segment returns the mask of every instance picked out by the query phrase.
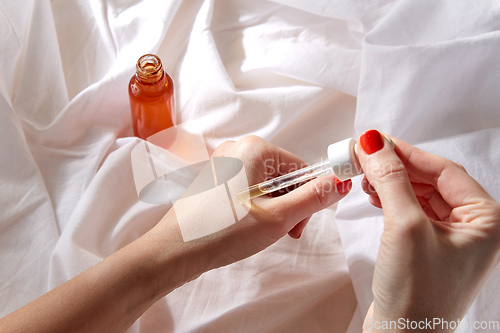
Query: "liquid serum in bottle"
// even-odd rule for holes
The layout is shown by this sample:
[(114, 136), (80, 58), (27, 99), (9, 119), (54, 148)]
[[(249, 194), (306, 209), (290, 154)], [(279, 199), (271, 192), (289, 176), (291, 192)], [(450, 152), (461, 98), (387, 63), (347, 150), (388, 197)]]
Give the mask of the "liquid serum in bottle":
[(129, 97), (134, 135), (145, 140), (150, 136), (156, 133), (175, 125), (175, 115), (174, 84), (172, 79), (163, 69), (162, 62), (158, 56), (151, 54), (146, 54), (139, 58), (136, 65), (136, 72), (130, 80), (128, 88)]
[[(328, 160), (295, 171), (267, 181), (252, 186), (237, 193), (236, 198), (240, 203), (245, 203), (251, 199), (289, 187), (289, 186), (305, 182), (311, 179), (331, 174), (333, 173), (339, 180), (343, 181), (354, 177), (363, 174), (355, 149), (356, 142), (352, 137), (333, 144), (329, 145), (327, 152), (328, 156)], [(386, 136), (387, 141), (394, 147), (394, 143)]]

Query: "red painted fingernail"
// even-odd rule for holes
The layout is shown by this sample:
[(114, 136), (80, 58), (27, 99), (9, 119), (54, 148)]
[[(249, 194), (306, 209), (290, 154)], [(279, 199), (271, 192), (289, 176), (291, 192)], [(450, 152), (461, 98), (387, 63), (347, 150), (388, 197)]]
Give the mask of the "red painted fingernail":
[(344, 194), (350, 191), (352, 187), (352, 183), (351, 179), (345, 180), (347, 181), (341, 181), (337, 178), (335, 178), (335, 182), (337, 190), (339, 194)]
[(385, 142), (381, 134), (376, 130), (368, 130), (361, 135), (360, 140), (359, 139), (362, 149), (368, 154), (372, 154), (378, 151), (384, 147)]
[(302, 233), (302, 231), (297, 238), (298, 239), (301, 237)]

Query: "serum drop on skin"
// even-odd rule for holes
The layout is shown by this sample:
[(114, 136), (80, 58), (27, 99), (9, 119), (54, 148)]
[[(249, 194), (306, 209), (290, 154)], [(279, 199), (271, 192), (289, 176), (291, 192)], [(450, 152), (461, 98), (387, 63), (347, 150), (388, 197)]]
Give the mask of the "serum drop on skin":
[(172, 79), (164, 70), (160, 58), (152, 54), (147, 54), (140, 57), (136, 65), (136, 72), (130, 80), (128, 89), (134, 135), (145, 140), (150, 136), (156, 133), (175, 125), (175, 115), (174, 84)]

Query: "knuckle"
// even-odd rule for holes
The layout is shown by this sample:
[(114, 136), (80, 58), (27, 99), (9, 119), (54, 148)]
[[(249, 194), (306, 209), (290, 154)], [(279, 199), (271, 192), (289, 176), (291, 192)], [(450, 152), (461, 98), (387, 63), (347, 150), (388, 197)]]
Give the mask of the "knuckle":
[(395, 224), (398, 230), (400, 235), (405, 239), (423, 239), (426, 227), (429, 225), (428, 220), (421, 212), (417, 211), (408, 211), (406, 216), (400, 216), (397, 220)]
[(222, 143), (214, 150), (213, 155), (214, 156), (224, 156), (224, 152), (225, 152), (232, 147), (231, 146), (235, 143), (233, 142), (235, 141), (229, 140)]
[(402, 179), (406, 179), (408, 177), (407, 172), (405, 166), (402, 161), (398, 159), (398, 160), (387, 161), (383, 162), (376, 162), (372, 167), (373, 172), (379, 181), (386, 182), (398, 181)]
[(235, 146), (238, 151), (242, 154), (246, 156), (253, 156), (256, 152), (261, 150), (265, 150), (265, 144), (268, 142), (263, 139), (257, 136), (253, 135), (248, 135), (241, 138), (237, 141)]
[(232, 140), (226, 140), (228, 141), (224, 141), (221, 145), (220, 144), (218, 148), (224, 148), (230, 146), (234, 144), (234, 141)]
[(328, 204), (328, 197), (327, 193), (328, 191), (320, 184), (316, 183), (312, 188), (315, 200), (313, 201), (317, 204), (316, 209), (320, 209), (327, 206)]
[(236, 141), (232, 140), (226, 140), (228, 141), (225, 141), (221, 144), (225, 145), (232, 144)]
[(463, 165), (459, 163), (455, 162), (453, 162), (457, 167), (466, 173), (467, 173), (467, 171)]
[(256, 144), (261, 144), (264, 140), (261, 138), (255, 135), (248, 135), (239, 139), (237, 143), (244, 146), (252, 146)]

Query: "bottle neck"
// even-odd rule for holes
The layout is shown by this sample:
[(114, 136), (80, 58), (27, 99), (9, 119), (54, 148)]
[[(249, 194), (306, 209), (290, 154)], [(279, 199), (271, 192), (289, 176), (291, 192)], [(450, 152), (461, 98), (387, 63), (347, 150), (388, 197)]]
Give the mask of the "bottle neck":
[(156, 55), (150, 54), (142, 55), (137, 62), (136, 67), (136, 75), (137, 79), (143, 83), (154, 84), (162, 79), (164, 75), (163, 67), (160, 59)]

